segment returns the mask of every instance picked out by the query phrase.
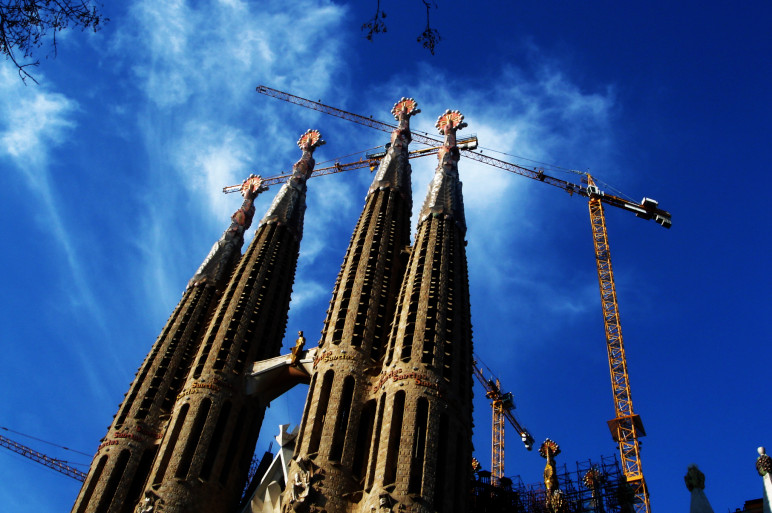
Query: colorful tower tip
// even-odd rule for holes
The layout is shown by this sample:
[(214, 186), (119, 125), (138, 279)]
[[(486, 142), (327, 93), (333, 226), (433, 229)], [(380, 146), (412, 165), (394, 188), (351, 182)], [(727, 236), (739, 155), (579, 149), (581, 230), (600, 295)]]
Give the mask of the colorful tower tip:
[(242, 184), (240, 190), (242, 196), (246, 198), (249, 194), (253, 197), (258, 193), (263, 191), (267, 189), (267, 187), (263, 185), (263, 181), (262, 177), (258, 175), (251, 174)]
[(551, 439), (547, 438), (541, 445), (539, 452), (540, 455), (545, 458), (548, 458), (548, 454), (551, 457), (557, 456), (561, 452), (558, 444)]
[(412, 98), (407, 98), (403, 97), (402, 99), (395, 104), (391, 111), (395, 119), (399, 120), (402, 115), (408, 117), (417, 114), (421, 112), (421, 110), (417, 108), (417, 102)]
[(301, 136), (297, 143), (300, 148), (305, 151), (311, 151), (316, 148), (327, 143), (323, 139), (322, 141), (320, 132), (317, 130), (313, 130), (309, 129), (303, 134)]
[(446, 112), (440, 115), (435, 125), (441, 134), (445, 134), (450, 130), (459, 130), (467, 126), (467, 123), (463, 122), (464, 116), (457, 110), (446, 110)]

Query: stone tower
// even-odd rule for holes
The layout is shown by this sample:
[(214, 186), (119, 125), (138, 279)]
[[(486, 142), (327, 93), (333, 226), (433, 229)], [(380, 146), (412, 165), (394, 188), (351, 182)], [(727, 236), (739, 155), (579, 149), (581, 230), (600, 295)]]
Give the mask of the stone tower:
[(419, 216), (417, 231), (399, 296), (381, 372), (371, 389), (379, 404), (378, 428), (380, 434), (370, 460), (372, 480), (358, 511), (364, 512), (406, 509), (415, 512), (467, 512), (472, 456), (472, 336), (465, 240), (466, 229), (462, 194), (457, 165), (460, 155), (456, 142), (456, 131), (466, 126), (459, 111), (446, 111), (438, 120), (436, 126), (444, 136), (444, 144), (438, 155), (438, 165)]
[[(354, 231), (335, 285), (323, 329), (294, 458), (289, 472), (298, 476), (298, 484), (290, 483), (282, 499), (287, 509), (317, 507), (330, 512), (342, 512), (350, 508), (365, 485), (373, 439), (377, 440), (376, 399), (371, 397), (372, 381), (379, 372), (399, 287), (402, 280), (410, 237), (411, 193), (411, 169), (408, 156), (408, 145), (411, 139), (409, 117), (420, 112), (414, 99), (404, 98), (391, 109), (399, 125), (392, 133), (390, 144), (367, 194), (364, 208)], [(312, 473), (315, 492), (309, 496), (302, 482), (309, 480)], [(384, 416), (382, 403), (379, 416)]]
[[(439, 164), (420, 215), (414, 246), (404, 251), (409, 211), (405, 194), (409, 192), (409, 167), (407, 163), (408, 121), (415, 108), (402, 101), (395, 106), (395, 116), (401, 122), (370, 191), (338, 278), (320, 343), (316, 366), (302, 420), (299, 439), (282, 502), (284, 511), (384, 513), (388, 511), (443, 512), (466, 512), (472, 460), (472, 341), (465, 247), (465, 220), (457, 163), (460, 157), (454, 133), (466, 125), (457, 111), (443, 113), (436, 125), (446, 139), (439, 153)], [(400, 265), (405, 255), (408, 259), (403, 272)]]
[(231, 512), (238, 502), (266, 406), (245, 395), (245, 370), (254, 361), (278, 355), (283, 337), (305, 213), (305, 183), (314, 168), (313, 150), (323, 143), (317, 131), (308, 131), (298, 142), (304, 154), (293, 167), (293, 175), (281, 189), (263, 219), (244, 257), (239, 256), (244, 232), (251, 223), (254, 212), (253, 200), (262, 189), (259, 177), (250, 177), (241, 188), (246, 201), (233, 216), (231, 226), (216, 244), (188, 286), (181, 301), (141, 368), (93, 461), (88, 476), (74, 506), (72, 512), (133, 512), (140, 501), (142, 511), (189, 512)]
[(254, 213), (254, 199), (263, 189), (259, 177), (251, 176), (242, 185), (243, 205), (233, 214), (231, 224), (212, 248), (204, 262), (191, 280), (180, 301), (138, 372), (95, 456), (87, 477), (73, 507), (73, 512), (131, 512), (138, 501), (177, 396), (180, 391), (207, 323), (241, 254), (245, 231), (251, 224)]

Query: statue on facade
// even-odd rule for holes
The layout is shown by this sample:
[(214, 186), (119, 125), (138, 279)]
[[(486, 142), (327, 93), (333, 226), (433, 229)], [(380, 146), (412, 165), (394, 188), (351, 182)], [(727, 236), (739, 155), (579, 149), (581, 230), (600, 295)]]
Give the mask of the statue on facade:
[(156, 495), (150, 492), (146, 492), (144, 497), (137, 506), (136, 513), (161, 513), (163, 510), (163, 499)]
[(297, 461), (297, 469), (293, 476), (291, 486), (291, 502), (303, 502), (309, 494), (310, 488), (310, 472), (306, 467), (302, 459)]
[(298, 331), (298, 337), (295, 345), (291, 350), (290, 366), (294, 366), (297, 365), (301, 351), (302, 351), (305, 344), (306, 340), (304, 336), (303, 331)]

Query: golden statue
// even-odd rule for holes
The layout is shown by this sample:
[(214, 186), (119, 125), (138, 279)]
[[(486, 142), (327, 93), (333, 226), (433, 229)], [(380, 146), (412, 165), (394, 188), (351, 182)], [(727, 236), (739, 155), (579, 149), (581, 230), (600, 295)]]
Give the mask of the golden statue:
[(302, 330), (298, 332), (298, 337), (295, 345), (291, 350), (290, 366), (295, 366), (299, 359), (300, 352), (302, 351), (305, 344), (306, 340), (303, 334)]

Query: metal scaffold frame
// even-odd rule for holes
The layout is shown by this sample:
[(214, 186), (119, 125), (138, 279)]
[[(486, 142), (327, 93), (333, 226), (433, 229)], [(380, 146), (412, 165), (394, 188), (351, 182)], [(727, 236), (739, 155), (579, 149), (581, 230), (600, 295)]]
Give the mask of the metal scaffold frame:
[[(599, 462), (588, 460), (576, 463), (576, 471), (569, 471), (566, 465), (558, 466), (557, 477), (562, 498), (561, 513), (631, 513), (634, 509), (635, 496), (621, 469), (618, 459), (614, 456), (602, 457)], [(481, 471), (477, 475), (472, 487), (472, 513), (554, 513), (547, 503), (547, 495), (544, 483), (524, 484), (519, 476), (512, 478), (501, 478), (501, 486), (495, 486), (491, 481), (491, 472)]]

